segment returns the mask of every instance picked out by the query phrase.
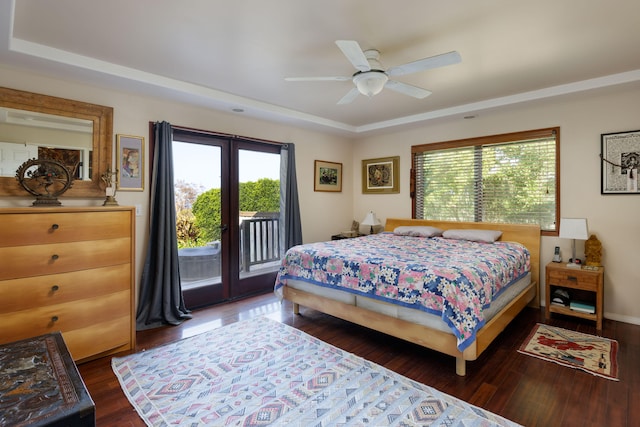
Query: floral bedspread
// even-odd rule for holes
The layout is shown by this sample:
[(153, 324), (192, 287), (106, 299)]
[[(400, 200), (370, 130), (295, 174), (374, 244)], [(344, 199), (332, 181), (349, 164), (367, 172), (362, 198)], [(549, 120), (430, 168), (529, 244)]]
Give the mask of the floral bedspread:
[(342, 290), (440, 315), (456, 336), (458, 349), (462, 351), (474, 341), (476, 333), (484, 324), (483, 310), (508, 286), (527, 274), (530, 268), (529, 252), (523, 245), (512, 242), (481, 243), (437, 237), (431, 238), (397, 236), (392, 233), (381, 233), (358, 238), (315, 243), (296, 246), (288, 250), (283, 260), (276, 279), (275, 292), (280, 295), (288, 279), (295, 279), (322, 286)]

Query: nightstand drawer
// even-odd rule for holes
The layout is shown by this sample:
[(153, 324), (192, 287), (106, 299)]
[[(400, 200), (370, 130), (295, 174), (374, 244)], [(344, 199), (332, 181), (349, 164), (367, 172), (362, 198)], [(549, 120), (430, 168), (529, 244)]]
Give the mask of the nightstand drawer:
[(549, 278), (552, 285), (567, 286), (595, 286), (598, 281), (598, 275), (591, 273), (584, 274), (586, 273), (578, 269), (574, 272), (562, 271), (557, 271), (551, 270), (549, 273)]

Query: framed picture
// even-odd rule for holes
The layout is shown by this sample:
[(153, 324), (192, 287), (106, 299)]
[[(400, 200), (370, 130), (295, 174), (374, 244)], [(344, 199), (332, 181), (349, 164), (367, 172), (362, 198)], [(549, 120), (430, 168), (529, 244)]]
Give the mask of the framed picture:
[(366, 194), (380, 194), (399, 193), (399, 156), (391, 157), (362, 160), (362, 192)]
[(338, 163), (318, 160), (315, 160), (314, 165), (314, 191), (337, 192), (342, 192), (342, 163)]
[(640, 131), (630, 131), (624, 132), (601, 134), (601, 194), (640, 194), (638, 190), (638, 172), (640, 168)]
[(117, 134), (117, 189), (121, 191), (144, 191), (144, 137)]

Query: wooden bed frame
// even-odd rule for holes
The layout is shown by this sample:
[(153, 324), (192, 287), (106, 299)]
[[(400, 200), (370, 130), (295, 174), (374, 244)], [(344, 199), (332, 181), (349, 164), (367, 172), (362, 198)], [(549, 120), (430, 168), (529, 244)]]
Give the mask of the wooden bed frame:
[(437, 227), (441, 229), (482, 229), (501, 230), (503, 233), (500, 240), (521, 242), (531, 253), (531, 284), (499, 312), (478, 331), (474, 342), (462, 352), (458, 350), (455, 335), (367, 310), (359, 307), (284, 286), (283, 291), (284, 298), (292, 302), (294, 313), (299, 315), (299, 306), (302, 305), (328, 314), (449, 355), (456, 357), (456, 373), (461, 376), (466, 375), (466, 361), (476, 360), (480, 355), (528, 303), (535, 307), (539, 307), (538, 289), (540, 265), (540, 230), (538, 225), (476, 223), (390, 218), (386, 220), (385, 231), (393, 231), (397, 226), (408, 225), (425, 225)]

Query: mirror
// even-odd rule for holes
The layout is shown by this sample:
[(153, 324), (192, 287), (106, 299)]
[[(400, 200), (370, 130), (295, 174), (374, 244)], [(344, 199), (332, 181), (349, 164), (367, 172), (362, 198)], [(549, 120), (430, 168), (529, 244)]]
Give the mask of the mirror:
[[(15, 151), (20, 153), (14, 156), (20, 164), (24, 155), (30, 158), (44, 156), (61, 159), (73, 169), (75, 179), (71, 188), (65, 193), (64, 197), (88, 198), (105, 196), (105, 191), (102, 187), (101, 175), (107, 171), (112, 162), (113, 116), (113, 108), (87, 103), (0, 87), (0, 129), (5, 129), (0, 134), (0, 154)], [(0, 192), (0, 196), (29, 196), (15, 178), (15, 171), (19, 165), (0, 165)], [(13, 157), (5, 154), (2, 158)]]
[(15, 177), (17, 169), (27, 160), (35, 158), (40, 159), (47, 158), (55, 160), (66, 166), (74, 179), (91, 180), (92, 176), (93, 128), (93, 122), (88, 120), (0, 107), (0, 164), (0, 177)]

